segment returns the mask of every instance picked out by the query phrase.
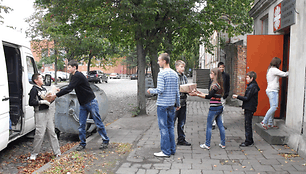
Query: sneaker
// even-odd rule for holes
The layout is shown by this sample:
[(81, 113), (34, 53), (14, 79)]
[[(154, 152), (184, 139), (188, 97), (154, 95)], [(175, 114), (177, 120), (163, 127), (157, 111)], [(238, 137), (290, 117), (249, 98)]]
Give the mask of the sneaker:
[(200, 148), (204, 149), (208, 149), (209, 151), (210, 147), (209, 147), (205, 144), (201, 144), (200, 147)]
[(262, 121), (260, 124), (261, 125), (263, 129), (267, 130), (269, 128), (265, 125), (267, 124), (264, 124)]
[(165, 154), (161, 151), (162, 152), (154, 153), (154, 156), (159, 157), (165, 157), (169, 158), (170, 156)]
[(104, 149), (108, 148), (108, 144), (110, 143), (102, 143), (100, 147), (98, 148), (100, 149)]
[(239, 146), (242, 147), (246, 147), (253, 146), (255, 144), (253, 143), (242, 142)]
[(36, 160), (37, 156), (38, 155), (31, 154), (31, 156), (26, 159), (30, 160)]
[(228, 127), (224, 126), (224, 129), (227, 130), (227, 128)]
[(181, 142), (177, 142), (177, 145), (187, 146), (191, 146), (191, 143), (187, 142), (188, 141), (185, 141)]
[(224, 146), (221, 144), (219, 144), (219, 147), (223, 149), (225, 149), (226, 146)]
[(275, 125), (268, 125), (268, 128), (271, 128), (278, 129), (279, 127)]
[(212, 128), (212, 130), (215, 130), (215, 127), (217, 126), (213, 125)]
[(79, 145), (76, 149), (76, 151), (80, 151), (86, 148), (84, 147), (86, 146)]

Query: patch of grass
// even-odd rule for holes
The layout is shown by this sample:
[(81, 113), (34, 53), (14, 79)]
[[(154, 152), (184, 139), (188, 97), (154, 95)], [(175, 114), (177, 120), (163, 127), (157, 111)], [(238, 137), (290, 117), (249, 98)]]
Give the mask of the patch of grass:
[(132, 111), (131, 110), (132, 116), (133, 117), (139, 116), (138, 115), (140, 112), (140, 108), (138, 107), (134, 107)]
[(52, 164), (52, 165), (53, 166), (46, 171), (42, 172), (46, 174), (53, 173), (84, 173), (84, 170), (87, 165), (86, 163), (91, 162), (91, 161), (96, 158), (92, 155), (85, 152), (83, 152), (73, 151), (68, 154), (64, 155), (59, 159), (58, 160), (54, 160)]
[[(46, 153), (40, 153), (36, 159), (35, 161), (28, 160), (27, 157), (31, 156), (29, 155), (31, 154), (23, 155), (19, 156), (17, 159), (21, 160), (21, 163), (26, 163), (26, 165), (17, 167), (19, 168), (19, 173), (32, 173), (37, 170), (48, 162), (56, 160), (54, 154), (49, 152), (44, 152)], [(63, 153), (71, 148), (77, 144), (79, 144), (79, 142), (76, 142), (72, 143), (68, 143), (63, 146), (60, 147), (62, 153)]]
[(75, 151), (68, 154), (64, 155), (59, 159), (53, 160), (52, 167), (42, 173), (48, 174), (59, 173), (59, 174), (76, 173), (83, 173), (106, 174), (111, 174), (115, 172), (113, 171), (120, 160), (125, 159), (126, 157), (132, 149), (132, 144), (126, 143), (110, 143), (108, 148), (97, 153), (96, 150), (92, 151), (87, 149), (81, 152)]

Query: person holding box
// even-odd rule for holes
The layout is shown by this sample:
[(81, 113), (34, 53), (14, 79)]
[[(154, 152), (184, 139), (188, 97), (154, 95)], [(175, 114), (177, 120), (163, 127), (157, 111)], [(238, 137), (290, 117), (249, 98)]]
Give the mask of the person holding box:
[(34, 139), (33, 148), (34, 148), (29, 159), (32, 160), (36, 160), (36, 158), (41, 148), (43, 141), (45, 133), (47, 133), (49, 141), (51, 145), (53, 151), (56, 156), (57, 157), (61, 155), (61, 153), (56, 133), (55, 134), (54, 121), (54, 116), (50, 115), (49, 112), (49, 106), (51, 101), (49, 96), (51, 95), (51, 94), (47, 92), (46, 88), (42, 86), (44, 82), (42, 76), (38, 73), (36, 73), (32, 75), (32, 80), (35, 84), (32, 88), (29, 94), (29, 105), (34, 107), (34, 114), (36, 127)]
[[(178, 136), (177, 141), (177, 145), (190, 146), (191, 146), (191, 143), (187, 142), (185, 139), (184, 127), (186, 122), (186, 111), (187, 101), (186, 103), (188, 93), (182, 92), (180, 92), (180, 102), (181, 108), (175, 112), (175, 119), (174, 124), (177, 118), (178, 122), (177, 123), (177, 134)], [(185, 62), (181, 60), (177, 60), (175, 63), (176, 70), (179, 78), (179, 84), (182, 85), (187, 84), (188, 82), (187, 78), (184, 74), (185, 66)]]
[(254, 112), (256, 112), (258, 104), (258, 93), (260, 89), (256, 81), (257, 74), (253, 71), (251, 71), (246, 74), (247, 87), (244, 96), (236, 95), (238, 94), (233, 94), (233, 98), (236, 98), (243, 101), (242, 109), (244, 109), (245, 121), (245, 142), (240, 143), (240, 147), (245, 147), (254, 145), (253, 137), (252, 124), (252, 120)]

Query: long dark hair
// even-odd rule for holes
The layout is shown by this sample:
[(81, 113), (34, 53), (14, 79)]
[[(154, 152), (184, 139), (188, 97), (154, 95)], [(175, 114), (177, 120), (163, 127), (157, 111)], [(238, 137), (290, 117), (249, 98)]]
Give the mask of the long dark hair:
[(210, 87), (210, 91), (212, 86), (214, 84), (218, 84), (220, 87), (222, 91), (222, 96), (224, 93), (223, 86), (223, 82), (222, 73), (219, 68), (214, 68), (210, 70), (212, 71), (210, 72), (214, 73), (214, 79), (213, 77), (211, 85)]
[(269, 67), (269, 68), (274, 67), (279, 68), (279, 67), (281, 63), (281, 59), (277, 57), (274, 57), (271, 61)]

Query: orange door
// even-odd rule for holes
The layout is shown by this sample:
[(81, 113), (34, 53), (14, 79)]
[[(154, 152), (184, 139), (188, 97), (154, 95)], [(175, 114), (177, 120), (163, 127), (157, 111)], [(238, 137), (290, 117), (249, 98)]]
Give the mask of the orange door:
[[(266, 113), (270, 106), (268, 98), (265, 91), (267, 86), (266, 74), (269, 64), (273, 57), (278, 57), (283, 61), (283, 45), (284, 35), (247, 35), (247, 72), (251, 71), (255, 71), (257, 74), (257, 78), (256, 80), (260, 88), (260, 91), (258, 97), (258, 104), (257, 111), (253, 114), (256, 116), (265, 116)], [(275, 113), (275, 118), (280, 118), (280, 109), (278, 106), (278, 110)], [(280, 105), (280, 96), (281, 92), (279, 92), (279, 107)]]

